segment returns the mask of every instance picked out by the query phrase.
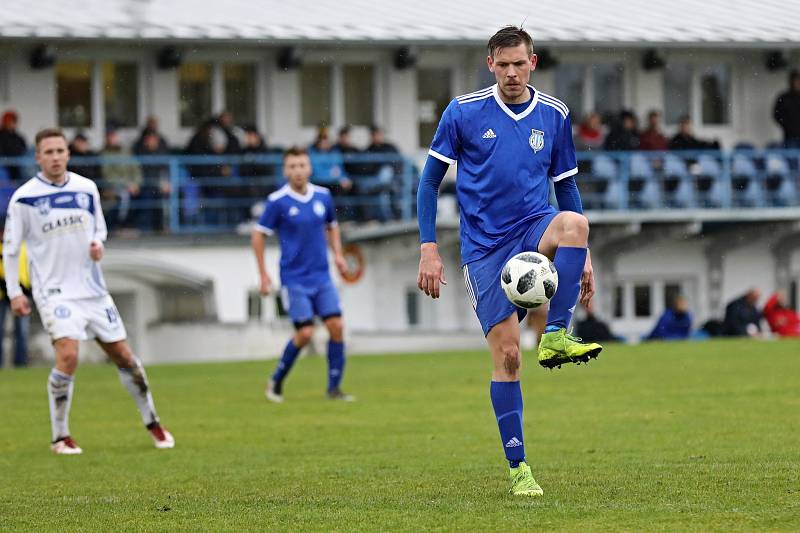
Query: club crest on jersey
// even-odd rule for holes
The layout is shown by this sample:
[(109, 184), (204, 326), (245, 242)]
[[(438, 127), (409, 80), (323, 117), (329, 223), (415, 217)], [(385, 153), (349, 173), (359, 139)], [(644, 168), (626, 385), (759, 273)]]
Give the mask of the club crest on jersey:
[(532, 129), (531, 131), (531, 135), (529, 138), (529, 144), (532, 149), (536, 153), (541, 150), (544, 146), (544, 132), (540, 130)]
[(319, 201), (315, 201), (313, 205), (313, 208), (314, 212), (317, 216), (321, 218), (325, 215), (325, 206)]
[(75, 201), (79, 208), (84, 209), (89, 209), (90, 200), (89, 195), (85, 193), (77, 193), (75, 196)]
[(41, 215), (46, 215), (50, 212), (51, 208), (50, 199), (48, 198), (41, 198), (34, 203), (38, 210)]

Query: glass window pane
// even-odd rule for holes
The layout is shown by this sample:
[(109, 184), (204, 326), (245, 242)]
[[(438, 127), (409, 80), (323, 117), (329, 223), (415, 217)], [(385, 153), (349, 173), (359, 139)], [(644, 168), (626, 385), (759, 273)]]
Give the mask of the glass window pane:
[(649, 317), (651, 314), (651, 287), (648, 285), (636, 285), (634, 288), (634, 311), (635, 317)]
[(690, 116), (691, 80), (691, 65), (684, 63), (677, 63), (669, 62), (664, 71), (664, 116), (666, 124), (677, 124), (682, 116)]
[(616, 116), (623, 107), (624, 103), (623, 98), (623, 74), (624, 70), (622, 64), (596, 64), (591, 67), (593, 71), (594, 110), (602, 115), (604, 118), (610, 116)]
[(256, 120), (256, 70), (253, 64), (229, 63), (224, 65), (223, 71), (225, 91), (225, 109), (231, 113), (236, 124), (254, 124)]
[(616, 318), (622, 318), (624, 315), (624, 286), (620, 285), (616, 285), (614, 288), (613, 298), (613, 316)]
[(133, 63), (112, 63), (106, 62), (101, 65), (104, 96), (105, 115), (107, 124), (119, 127), (136, 127), (138, 123), (138, 66)]
[(90, 62), (70, 62), (66, 63), (57, 63), (56, 68), (57, 100), (59, 125), (63, 127), (88, 127), (92, 126), (91, 85), (91, 73), (92, 67)]
[(353, 125), (371, 125), (374, 121), (373, 109), (374, 105), (374, 77), (372, 65), (345, 65), (343, 69), (345, 105), (345, 123)]
[(566, 103), (571, 113), (573, 125), (582, 119), (585, 110), (583, 105), (584, 95), (585, 71), (586, 67), (583, 65), (569, 64), (563, 64), (556, 67), (555, 76), (555, 81), (556, 91), (554, 96)]
[(451, 70), (438, 69), (419, 69), (417, 78), (418, 110), (418, 123), (419, 145), (423, 147), (429, 146), (438, 125), (438, 121), (451, 99)]
[(730, 69), (728, 65), (716, 65), (702, 68), (700, 79), (700, 83), (702, 95), (702, 120), (704, 124), (727, 124), (729, 121), (729, 113), (731, 86)]
[(302, 65), (300, 73), (300, 78), (302, 105), (302, 126), (317, 126), (323, 123), (331, 124), (331, 65)]
[(211, 91), (212, 67), (210, 63), (184, 63), (179, 69), (180, 123), (182, 127), (195, 127), (211, 117), (212, 113)]

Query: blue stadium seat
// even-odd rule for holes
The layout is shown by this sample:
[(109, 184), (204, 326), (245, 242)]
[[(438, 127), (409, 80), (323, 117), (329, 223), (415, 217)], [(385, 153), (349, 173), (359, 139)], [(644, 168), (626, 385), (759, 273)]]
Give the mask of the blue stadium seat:
[(725, 192), (722, 186), (722, 171), (720, 161), (715, 157), (707, 155), (701, 155), (697, 161), (695, 173), (695, 185), (697, 204), (702, 207), (721, 207), (724, 203), (724, 196)]
[(600, 208), (609, 209), (618, 209), (621, 205), (621, 191), (619, 179), (619, 171), (617, 162), (611, 157), (605, 154), (597, 154), (592, 161), (592, 189), (589, 193), (590, 204)]
[(664, 202), (667, 207), (692, 207), (694, 204), (694, 193), (691, 176), (689, 175), (685, 160), (674, 154), (666, 153), (664, 159), (662, 186), (664, 198)]
[(772, 206), (786, 206), (795, 205), (797, 201), (797, 187), (790, 169), (789, 163), (784, 156), (776, 154), (768, 154), (766, 160), (766, 175), (764, 183), (767, 203)]
[(738, 153), (733, 156), (731, 173), (732, 203), (733, 207), (754, 207), (762, 205), (764, 201), (759, 177), (759, 173), (754, 160), (749, 156), (742, 153)]
[(650, 159), (641, 154), (633, 153), (630, 159), (630, 172), (629, 189), (630, 205), (635, 207), (650, 208), (654, 208), (658, 206), (660, 201), (659, 187), (653, 167)]

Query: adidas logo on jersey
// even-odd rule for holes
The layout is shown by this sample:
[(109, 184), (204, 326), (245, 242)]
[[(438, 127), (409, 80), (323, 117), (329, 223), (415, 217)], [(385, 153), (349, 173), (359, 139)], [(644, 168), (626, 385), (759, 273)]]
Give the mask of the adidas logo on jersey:
[(497, 137), (493, 130), (491, 128), (485, 132), (482, 136), (483, 139), (493, 139)]
[(514, 437), (508, 441), (505, 445), (506, 448), (511, 448), (516, 447), (523, 446), (523, 444), (520, 440), (515, 437)]

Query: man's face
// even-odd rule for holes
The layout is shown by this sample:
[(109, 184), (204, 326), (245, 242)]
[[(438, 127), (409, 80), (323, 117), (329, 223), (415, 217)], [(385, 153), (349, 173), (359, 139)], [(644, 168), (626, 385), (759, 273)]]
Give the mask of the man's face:
[(292, 187), (296, 189), (301, 189), (307, 184), (311, 175), (312, 171), (309, 155), (303, 154), (301, 155), (289, 155), (284, 160), (284, 174)]
[(69, 152), (66, 141), (63, 137), (49, 137), (40, 141), (36, 148), (36, 159), (44, 174), (49, 179), (53, 179), (58, 178), (64, 174), (69, 160)]
[(531, 72), (535, 69), (537, 58), (536, 54), (529, 56), (526, 44), (517, 45), (519, 46), (496, 49), (493, 56), (487, 58), (489, 70), (494, 73), (500, 91), (505, 98), (512, 100), (518, 98), (523, 94), (530, 79)]

